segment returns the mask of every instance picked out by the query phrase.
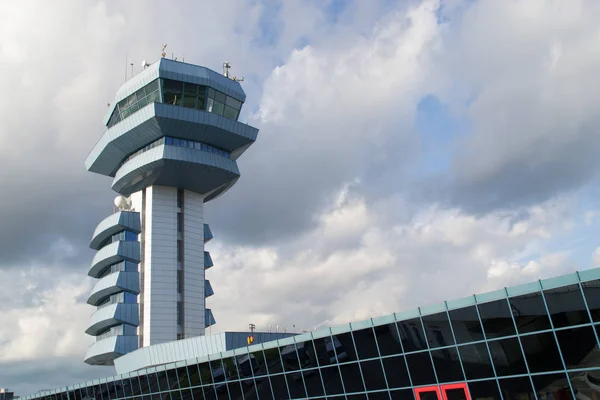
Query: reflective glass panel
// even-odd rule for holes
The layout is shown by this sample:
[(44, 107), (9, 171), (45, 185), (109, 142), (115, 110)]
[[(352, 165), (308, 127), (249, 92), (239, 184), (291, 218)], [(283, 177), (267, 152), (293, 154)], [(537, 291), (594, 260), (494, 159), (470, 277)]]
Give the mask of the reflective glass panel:
[(509, 299), (510, 304), (519, 333), (525, 333), (549, 329), (551, 328), (549, 317), (548, 317), (542, 296), (540, 292), (514, 297)]
[(494, 373), (488, 351), (487, 347), (485, 343), (477, 343), (475, 344), (465, 345), (458, 348), (467, 379), (473, 379), (490, 378), (494, 377)]
[(561, 328), (565, 326), (579, 325), (588, 323), (590, 320), (578, 285), (571, 285), (544, 291), (544, 296), (555, 328)]
[(469, 306), (471, 307), (462, 308), (449, 311), (449, 315), (457, 342), (460, 343), (465, 343), (475, 341), (484, 340), (483, 331), (477, 314), (477, 310), (475, 306)]
[(214, 101), (212, 108), (212, 112), (218, 115), (222, 115), (224, 110), (224, 104), (217, 101)]
[(591, 370), (593, 371), (571, 372), (568, 376), (576, 396), (578, 400), (598, 400), (600, 397), (599, 393), (600, 385), (600, 370)]
[(379, 360), (373, 360), (361, 362), (361, 367), (362, 373), (367, 390), (373, 390), (386, 389), (386, 384), (385, 377), (381, 361)]
[(236, 110), (240, 110), (241, 108), (241, 102), (231, 97), (227, 96), (225, 103), (227, 106), (231, 107)]
[(398, 333), (397, 328), (395, 323), (374, 327), (377, 342), (381, 356), (393, 355), (402, 353), (402, 348), (400, 342), (400, 337)]
[(351, 334), (349, 333), (350, 332), (338, 335), (334, 335), (330, 338), (328, 337), (324, 338), (325, 347), (327, 354), (329, 364), (339, 363), (356, 360), (355, 352)]
[(195, 108), (197, 99), (198, 86), (197, 84), (187, 83), (188, 82), (184, 83), (184, 87), (183, 106), (189, 108)]
[(224, 106), (223, 116), (226, 118), (234, 120), (237, 120), (238, 111), (228, 106)]
[(321, 377), (320, 371), (318, 369), (314, 369), (309, 371), (304, 371), (304, 382), (306, 386), (307, 393), (309, 397), (322, 396), (325, 394)]
[(600, 352), (597, 345), (596, 337), (591, 326), (575, 328), (557, 331), (556, 333), (559, 345), (566, 365), (568, 369), (592, 367), (596, 367), (600, 366)]
[(365, 390), (364, 387), (361, 374), (361, 371), (357, 362), (353, 362), (355, 363), (344, 364), (340, 366), (344, 387), (347, 393), (354, 392), (361, 392)]
[(485, 334), (488, 339), (512, 335), (516, 333), (511, 315), (511, 311), (509, 310), (507, 301), (504, 299), (494, 301), (477, 305), (482, 322)]
[(375, 341), (375, 334), (372, 328), (365, 328), (359, 330), (353, 331), (352, 334), (354, 338), (354, 342), (358, 353), (358, 358), (363, 360), (378, 357), (377, 345)]
[(394, 388), (409, 387), (410, 385), (409, 377), (405, 362), (404, 356), (393, 356), (395, 357), (386, 358), (382, 359), (383, 363), (385, 372), (389, 387)]
[(226, 101), (226, 96), (224, 93), (217, 91), (215, 91), (215, 100), (219, 102), (224, 104)]
[(549, 399), (572, 400), (573, 398), (566, 373), (556, 373), (554, 374), (548, 374), (532, 376), (533, 384), (539, 399)]
[(167, 79), (162, 79), (163, 87), (162, 91), (163, 97), (163, 102), (167, 104), (177, 105), (181, 105), (182, 100), (183, 88), (183, 82), (176, 81)]
[[(305, 372), (297, 372), (293, 373), (289, 373), (285, 374), (285, 378), (289, 389), (291, 398), (306, 398), (307, 396), (304, 386)], [(315, 371), (310, 371), (309, 374), (314, 374)]]
[(202, 86), (199, 87), (197, 102), (196, 107), (196, 109), (202, 110), (205, 110), (206, 102), (206, 87)]
[(411, 389), (406, 389), (402, 390), (398, 390), (392, 391), (390, 393), (392, 399), (395, 400), (413, 400), (415, 399), (413, 390)]
[(498, 386), (496, 380), (490, 380), (484, 381), (472, 382), (468, 383), (469, 392), (472, 400), (500, 400), (501, 398), (498, 390)]
[(498, 376), (502, 376), (524, 374), (527, 372), (524, 358), (517, 338), (501, 339), (488, 342), (492, 359)]
[(433, 361), (438, 380), (440, 383), (447, 382), (463, 381), (465, 379), (462, 372), (461, 366), (456, 348), (450, 348), (440, 349), (431, 351)]
[(407, 354), (406, 359), (408, 364), (408, 368), (412, 381), (413, 385), (417, 386), (420, 385), (437, 384), (435, 377), (433, 368), (431, 362), (430, 356), (428, 352), (420, 352), (422, 353)]
[(448, 318), (446, 312), (423, 316), (422, 319), (426, 335), (430, 348), (442, 347), (455, 344), (454, 343), (453, 337)]
[(339, 370), (337, 366), (329, 366), (321, 369), (323, 379), (325, 386), (325, 390), (327, 395), (339, 394), (343, 393), (342, 384), (340, 377)]
[(509, 400), (533, 400), (536, 398), (532, 388), (530, 379), (527, 377), (522, 377), (518, 378), (512, 378), (500, 379), (499, 382), (502, 393), (504, 399)]
[(563, 366), (555, 339), (553, 333), (548, 332), (532, 335), (522, 336), (521, 341), (528, 364), (531, 373), (550, 371), (563, 370)]
[(402, 344), (405, 352), (415, 351), (420, 350), (427, 349), (427, 346), (420, 319), (418, 318), (414, 318), (407, 320), (398, 322), (397, 324), (401, 339), (402, 339)]
[(583, 289), (586, 301), (594, 322), (600, 322), (600, 280), (593, 280), (595, 281), (584, 282), (581, 284)]

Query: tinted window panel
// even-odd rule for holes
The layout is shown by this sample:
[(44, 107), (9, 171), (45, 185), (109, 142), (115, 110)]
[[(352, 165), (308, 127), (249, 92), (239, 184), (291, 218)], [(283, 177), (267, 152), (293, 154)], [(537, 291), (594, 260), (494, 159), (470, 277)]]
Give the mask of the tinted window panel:
[(212, 112), (219, 115), (222, 115), (224, 110), (224, 104), (217, 101), (214, 101), (212, 109)]
[(163, 102), (167, 104), (180, 105), (182, 101), (183, 87), (183, 82), (176, 81), (167, 79), (163, 79), (163, 88), (162, 92), (163, 96)]
[(415, 399), (413, 390), (409, 389), (404, 389), (406, 390), (399, 390), (391, 391), (390, 395), (393, 400), (413, 400)]
[(365, 328), (367, 329), (362, 329), (352, 332), (359, 359), (363, 360), (378, 357), (377, 345), (375, 339), (375, 335), (373, 329), (369, 328)]
[(491, 341), (487, 344), (489, 344), (490, 351), (497, 374), (501, 376), (524, 374), (527, 372), (524, 358), (517, 338), (499, 340)]
[(592, 367), (598, 367), (597, 355), (598, 349), (596, 338), (592, 326), (584, 327), (562, 330), (556, 332), (558, 341), (563, 357), (568, 369)]
[(597, 386), (600, 386), (600, 380), (597, 378), (599, 374), (595, 371), (590, 373), (581, 372), (569, 373), (569, 379), (573, 388), (573, 390), (576, 394), (578, 399), (596, 399), (598, 396)]
[(584, 302), (579, 285), (571, 285), (561, 288), (543, 291), (548, 308), (554, 327), (557, 328), (588, 323), (589, 317)]
[(230, 107), (231, 107), (236, 110), (240, 110), (241, 106), (241, 102), (233, 98), (228, 96), (226, 99), (225, 104)]
[(600, 322), (600, 280), (593, 280), (595, 281), (584, 282), (581, 284), (583, 289), (586, 301), (594, 322)]
[(396, 357), (387, 358), (383, 359), (383, 363), (385, 372), (389, 387), (394, 388), (409, 387), (410, 383), (408, 373), (405, 362), (404, 356), (394, 356)]
[(419, 318), (412, 319), (398, 322), (398, 328), (400, 335), (402, 339), (402, 343), (405, 352), (421, 350), (427, 349), (425, 338), (422, 327), (421, 322)]
[(312, 370), (304, 372), (304, 382), (306, 386), (307, 393), (309, 397), (322, 396), (325, 394), (320, 372), (317, 368)]
[(368, 390), (373, 390), (386, 389), (386, 383), (383, 368), (380, 360), (372, 360), (361, 363), (361, 368), (367, 391)]
[(430, 348), (442, 347), (454, 344), (453, 336), (447, 314), (444, 312), (431, 315), (423, 316), (422, 319), (425, 329), (426, 335)]
[(184, 83), (184, 89), (183, 106), (189, 108), (195, 108), (196, 106), (196, 102), (198, 87), (198, 85), (189, 83)]
[(534, 387), (539, 399), (543, 399), (550, 396), (554, 399), (569, 400), (573, 399), (572, 393), (567, 379), (567, 375), (563, 373), (557, 374), (548, 374), (533, 376), (532, 377)]
[(400, 342), (400, 337), (397, 330), (395, 323), (374, 327), (377, 342), (380, 352), (382, 356), (393, 355), (402, 353), (402, 348)]
[(525, 355), (527, 359), (530, 371), (531, 373), (548, 371), (563, 370), (562, 362), (561, 360), (553, 333), (541, 333), (541, 334), (522, 336), (521, 341)]
[(330, 367), (326, 367), (321, 370), (325, 387), (326, 393), (327, 395), (338, 394), (343, 393), (342, 387), (342, 383), (340, 378), (339, 371), (337, 366), (332, 366)]
[(269, 374), (279, 373), (283, 371), (281, 364), (279, 352), (278, 348), (273, 348), (271, 349), (265, 349), (264, 352), (266, 363), (267, 370)]
[(224, 93), (217, 91), (215, 91), (215, 97), (214, 95), (215, 100), (219, 102), (224, 104), (226, 101), (226, 96)]
[(509, 299), (511, 307), (519, 333), (526, 333), (549, 329), (551, 328), (550, 321), (548, 316), (546, 310), (541, 293), (535, 293), (516, 297)]
[(487, 303), (479, 304), (478, 307), (482, 322), (485, 334), (488, 339), (512, 335), (516, 333), (507, 301), (503, 299)]
[(499, 380), (500, 386), (504, 399), (510, 399), (508, 400), (517, 399), (535, 399), (535, 395), (532, 388), (530, 379), (526, 377), (519, 378), (513, 378), (503, 379)]
[(410, 375), (414, 386), (420, 385), (435, 384), (436, 381), (430, 357), (428, 352), (424, 352), (420, 353), (417, 353), (406, 355), (406, 358)]
[(234, 120), (237, 120), (237, 117), (238, 111), (228, 106), (226, 106), (224, 107), (223, 116), (226, 118)]
[(361, 392), (365, 391), (362, 380), (361, 371), (358, 363), (352, 363), (350, 364), (345, 364), (340, 366), (344, 387), (347, 393), (354, 392)]
[(463, 366), (467, 379), (473, 379), (490, 378), (494, 377), (493, 369), (486, 344), (484, 342), (475, 344), (460, 346), (459, 351)]
[(497, 382), (494, 379), (489, 381), (470, 382), (468, 385), (469, 390), (472, 400), (501, 400), (500, 394), (499, 394)]
[(465, 379), (462, 372), (461, 366), (456, 348), (445, 348), (447, 349), (432, 350), (431, 353), (434, 365), (438, 380), (440, 383), (445, 382), (461, 381)]
[(477, 310), (475, 306), (463, 308), (449, 311), (449, 315), (457, 342), (460, 343), (467, 343), (469, 342), (483, 340), (483, 331), (477, 314)]

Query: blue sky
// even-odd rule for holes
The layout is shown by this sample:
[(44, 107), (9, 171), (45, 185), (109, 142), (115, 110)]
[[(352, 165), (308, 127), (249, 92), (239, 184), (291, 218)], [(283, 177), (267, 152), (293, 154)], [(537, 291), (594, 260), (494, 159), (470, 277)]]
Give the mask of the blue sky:
[(215, 237), (208, 246), (215, 264), (208, 275), (216, 294), (208, 300), (217, 321), (214, 331), (243, 329), (252, 321), (260, 330), (270, 325), (305, 327), (328, 326), (595, 266), (600, 263), (598, 185), (600, 165), (597, 105), (600, 101), (598, 37), (600, 4), (594, 0), (509, 2), (505, 1), (451, 0), (372, 1), (252, 0), (235, 2), (185, 1), (178, 7), (166, 7), (164, 2), (135, 0), (117, 4), (101, 1), (58, 0), (50, 4), (23, 0), (0, 14), (0, 85), (10, 96), (0, 99), (0, 184), (5, 189), (0, 208), (0, 382), (21, 394), (107, 375), (110, 369), (85, 367), (81, 361), (92, 339), (84, 333), (92, 308), (84, 302), (94, 282), (84, 274), (93, 255), (87, 242), (97, 223), (113, 211), (109, 179), (86, 172), (82, 161), (103, 132), (102, 116), (123, 79), (123, 61), (126, 49), (139, 72), (141, 60), (156, 61), (165, 42), (168, 54), (221, 71), (222, 61), (230, 61), (248, 96), (240, 118), (260, 129), (258, 140), (238, 162), (243, 177), (229, 193), (206, 205), (205, 215)]

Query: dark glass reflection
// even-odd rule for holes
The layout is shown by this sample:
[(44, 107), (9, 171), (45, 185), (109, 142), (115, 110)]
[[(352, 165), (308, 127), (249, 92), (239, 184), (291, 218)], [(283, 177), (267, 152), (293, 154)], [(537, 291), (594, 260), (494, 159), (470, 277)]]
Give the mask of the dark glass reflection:
[(469, 392), (472, 400), (500, 400), (501, 398), (498, 390), (498, 386), (496, 380), (490, 380), (488, 381), (484, 381), (472, 382), (468, 383)]
[[(299, 372), (295, 373), (289, 373), (285, 374), (285, 377), (290, 394), (291, 398), (306, 398), (307, 396), (304, 385), (304, 374)], [(314, 374), (314, 370), (310, 372)]]
[(532, 388), (530, 379), (527, 377), (522, 377), (518, 378), (514, 378), (500, 379), (499, 382), (503, 397), (506, 400), (524, 400), (526, 399), (533, 400), (536, 398), (534, 392)]
[(397, 323), (403, 347), (405, 352), (421, 350), (427, 349), (427, 346), (421, 323), (420, 318), (415, 318), (403, 321)]
[(430, 348), (442, 347), (454, 344), (454, 341), (448, 318), (446, 312), (423, 316), (422, 319), (428, 343)]
[(274, 398), (279, 399), (289, 398), (290, 397), (288, 393), (287, 384), (285, 378), (283, 374), (277, 374), (275, 375), (271, 375), (270, 378), (271, 387), (272, 389)]
[(323, 386), (323, 382), (322, 380), (320, 371), (318, 369), (314, 369), (311, 371), (305, 371), (304, 376), (304, 382), (306, 386), (306, 390), (309, 397), (323, 396), (325, 394)]
[(388, 384), (390, 388), (394, 388), (409, 387), (410, 385), (409, 377), (405, 362), (404, 356), (397, 356), (383, 359), (383, 363), (386, 376)]
[[(368, 397), (364, 394), (353, 394), (345, 396), (346, 399), (351, 400), (366, 400), (367, 398)], [(370, 399), (373, 397), (369, 396), (369, 400)]]
[(592, 280), (594, 281), (585, 282), (581, 283), (584, 293), (586, 302), (594, 322), (600, 322), (600, 280)]
[(362, 392), (365, 390), (362, 379), (361, 370), (358, 363), (354, 363), (346, 364), (341, 365), (340, 368), (345, 390), (347, 393), (356, 392)]
[(485, 343), (476, 343), (478, 344), (465, 345), (458, 348), (467, 380), (468, 379), (473, 379), (490, 378), (494, 377), (494, 373), (487, 347)]
[(420, 385), (435, 384), (437, 383), (435, 377), (433, 368), (431, 362), (430, 356), (428, 352), (423, 352), (406, 355), (406, 358), (410, 375), (412, 380), (413, 385), (417, 386)]
[(461, 366), (456, 348), (444, 348), (446, 349), (432, 350), (431, 354), (439, 383), (448, 382), (461, 381), (465, 379), (462, 372)]
[(563, 366), (555, 339), (553, 333), (548, 332), (532, 335), (522, 336), (521, 341), (528, 365), (531, 373), (550, 371), (563, 370)]
[(568, 377), (576, 397), (579, 400), (600, 400), (600, 370), (593, 370), (591, 371), (569, 373)]
[(572, 400), (573, 398), (566, 373), (557, 373), (555, 374), (548, 374), (532, 376), (534, 388), (538, 395), (538, 398), (543, 399), (544, 397), (548, 398), (564, 400)]
[(592, 367), (596, 367), (600, 366), (600, 353), (592, 326), (585, 327), (575, 328), (557, 331), (556, 333), (559, 345), (566, 365), (568, 369)]
[(381, 356), (394, 355), (402, 353), (402, 348), (400, 342), (400, 336), (398, 332), (397, 327), (395, 323), (379, 326), (374, 328), (377, 342)]
[(518, 332), (521, 333), (526, 333), (549, 329), (551, 328), (550, 322), (541, 293), (539, 292), (510, 298), (509, 300), (514, 317)]
[(444, 393), (447, 399), (448, 400), (467, 400), (467, 398), (466, 393), (464, 388), (455, 388), (451, 389), (447, 389), (443, 390)]
[(500, 340), (490, 341), (489, 344), (490, 351), (497, 375), (502, 376), (524, 374), (527, 372), (524, 358), (517, 338), (509, 338)]
[(547, 306), (552, 319), (553, 324), (555, 328), (584, 324), (589, 322), (589, 318), (579, 286), (576, 284), (544, 291)]
[(456, 339), (457, 343), (467, 343), (469, 342), (483, 340), (483, 331), (477, 314), (477, 310), (475, 306), (467, 307), (449, 311), (449, 315)]
[(333, 335), (331, 339), (329, 338), (325, 339), (328, 355), (331, 363), (338, 363), (352, 361), (356, 360), (356, 354), (354, 350), (354, 344), (351, 332), (341, 334)]
[(390, 394), (392, 399), (395, 400), (415, 400), (414, 394), (413, 390), (409, 389), (405, 389), (403, 390), (399, 390), (391, 391)]
[(325, 386), (325, 390), (327, 395), (339, 394), (343, 393), (342, 382), (340, 378), (339, 370), (337, 366), (329, 366), (331, 367), (326, 367), (321, 370), (322, 375)]
[(479, 304), (477, 305), (487, 339), (513, 335), (516, 333), (510, 310), (506, 300), (503, 299), (487, 303)]
[(182, 101), (183, 87), (183, 82), (166, 79), (163, 79), (162, 82), (163, 88), (162, 86), (163, 102), (166, 104), (181, 105)]
[(375, 333), (372, 328), (366, 328), (351, 332), (353, 336), (359, 360), (360, 359), (363, 360), (378, 357), (377, 345), (375, 339)]
[(367, 390), (371, 391), (373, 390), (386, 389), (386, 382), (382, 364), (380, 360), (372, 360), (361, 363), (361, 368), (366, 387)]

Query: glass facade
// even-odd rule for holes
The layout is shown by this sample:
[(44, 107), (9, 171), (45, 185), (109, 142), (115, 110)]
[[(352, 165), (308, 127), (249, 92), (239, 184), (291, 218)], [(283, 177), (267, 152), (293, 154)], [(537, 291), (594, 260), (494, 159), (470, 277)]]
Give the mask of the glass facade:
[(161, 145), (165, 145), (188, 148), (191, 148), (204, 151), (222, 156), (230, 159), (230, 153), (226, 151), (202, 142), (168, 137), (163, 137), (136, 151), (125, 159), (122, 164), (124, 164), (139, 155), (145, 152)]
[(600, 400), (600, 355), (598, 338), (600, 324), (597, 320), (599, 303), (600, 269), (596, 269), (490, 293), (447, 302), (441, 305), (320, 330), (276, 341), (245, 347), (222, 353), (151, 368), (29, 397), (52, 399), (251, 399), (315, 399), (320, 398), (431, 400), (489, 400), (562, 399)]
[(108, 128), (125, 119), (147, 105), (156, 102), (158, 102), (211, 112), (223, 116), (228, 119), (237, 120), (243, 103), (238, 100), (212, 88), (206, 86), (190, 83), (167, 79), (156, 79), (150, 83), (119, 102), (115, 108), (107, 125)]

